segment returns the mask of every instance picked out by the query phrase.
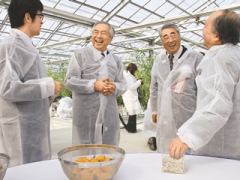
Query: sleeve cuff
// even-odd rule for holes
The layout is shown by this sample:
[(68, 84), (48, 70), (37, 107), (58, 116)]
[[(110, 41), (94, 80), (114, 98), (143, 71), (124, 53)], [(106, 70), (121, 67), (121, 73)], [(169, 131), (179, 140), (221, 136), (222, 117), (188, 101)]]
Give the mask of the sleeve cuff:
[(179, 132), (177, 134), (181, 141), (188, 145), (189, 148), (195, 151), (199, 149), (200, 147), (199, 148), (196, 144), (195, 145), (191, 139), (191, 135), (181, 134), (183, 133)]
[(138, 88), (140, 86), (142, 81), (141, 80), (137, 80), (137, 82)]
[(96, 79), (92, 79), (94, 80), (90, 80), (88, 83), (88, 85), (90, 93), (93, 92), (91, 93), (95, 92), (94, 85), (96, 81)]
[(54, 80), (52, 78), (48, 77), (46, 78), (42, 78), (40, 83), (41, 93), (43, 98), (47, 98), (54, 95), (54, 91), (55, 87)]

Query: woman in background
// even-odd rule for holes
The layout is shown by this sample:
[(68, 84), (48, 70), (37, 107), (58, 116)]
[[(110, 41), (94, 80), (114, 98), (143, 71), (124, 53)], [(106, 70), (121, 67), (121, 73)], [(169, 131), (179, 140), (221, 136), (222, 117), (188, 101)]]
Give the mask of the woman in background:
[(135, 72), (137, 71), (137, 67), (136, 64), (132, 63), (130, 63), (127, 67), (127, 72), (124, 72), (124, 76), (126, 80), (127, 84), (127, 90), (122, 96), (124, 104), (127, 110), (129, 116), (128, 121), (126, 127), (127, 131), (132, 133), (136, 133), (137, 131), (136, 124), (136, 120), (137, 114), (141, 113), (142, 111), (142, 109), (138, 98), (138, 94), (137, 89), (141, 84), (141, 80), (137, 80), (135, 76)]

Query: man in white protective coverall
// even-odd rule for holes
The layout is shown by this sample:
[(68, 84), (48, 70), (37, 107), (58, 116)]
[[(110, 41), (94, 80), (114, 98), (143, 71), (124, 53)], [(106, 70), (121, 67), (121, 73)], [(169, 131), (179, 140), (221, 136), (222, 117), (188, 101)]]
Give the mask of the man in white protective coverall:
[[(150, 98), (152, 113), (152, 118), (153, 122), (157, 122), (156, 142), (158, 152), (164, 153), (168, 153), (168, 149), (169, 141), (176, 136), (177, 130), (185, 121), (191, 117), (195, 110), (196, 106), (196, 98), (197, 90), (195, 80), (197, 73), (196, 68), (200, 62), (203, 56), (202, 54), (188, 47), (181, 45), (181, 39), (178, 27), (174, 24), (164, 24), (160, 31), (160, 37), (164, 48), (157, 57), (153, 64), (151, 76)], [(153, 150), (154, 146), (149, 143), (152, 143), (151, 139), (147, 142)]]
[(240, 47), (238, 46), (240, 35), (240, 19), (239, 15), (232, 11), (226, 10), (220, 10), (211, 14), (206, 21), (203, 32), (205, 45), (209, 50), (201, 62), (198, 67), (198, 74), (196, 80), (198, 90), (197, 95), (197, 107), (195, 113), (178, 129), (177, 136), (170, 142), (169, 151), (170, 156), (177, 159), (183, 156), (188, 149), (193, 150), (193, 154), (227, 158), (236, 159), (240, 160), (240, 107)]
[(111, 25), (105, 22), (98, 22), (93, 27), (91, 40), (93, 46), (81, 48), (75, 51), (68, 68), (66, 79), (66, 86), (73, 92), (73, 144), (109, 144), (118, 145), (119, 142), (120, 128), (117, 104), (116, 97), (122, 94), (126, 89), (126, 84), (123, 75), (123, 65), (120, 59), (109, 51), (107, 48), (111, 41), (114, 35), (114, 30)]
[(59, 93), (62, 88), (61, 84), (46, 76), (47, 75), (39, 56), (38, 50), (33, 45), (31, 39), (34, 36), (39, 35), (43, 18), (43, 4), (38, 0), (11, 0), (8, 10), (9, 19), (12, 29), (10, 35), (0, 43), (0, 117), (0, 129), (1, 151), (9, 155), (11, 159), (10, 165), (17, 165), (23, 163), (28, 163), (43, 160), (51, 159), (50, 138), (49, 133), (50, 129), (49, 106), (49, 97)]

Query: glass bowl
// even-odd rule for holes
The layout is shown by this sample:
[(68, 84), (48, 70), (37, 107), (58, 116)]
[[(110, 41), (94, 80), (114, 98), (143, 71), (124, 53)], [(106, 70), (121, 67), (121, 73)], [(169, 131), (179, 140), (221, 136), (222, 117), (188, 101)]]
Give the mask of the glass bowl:
[(100, 144), (82, 144), (74, 146), (65, 148), (58, 152), (58, 158), (60, 162), (64, 172), (70, 180), (107, 180), (112, 179), (118, 170), (124, 158), (125, 152), (122, 148), (110, 145)]
[(9, 164), (10, 158), (8, 155), (1, 153), (0, 154), (0, 180), (3, 180), (4, 177)]

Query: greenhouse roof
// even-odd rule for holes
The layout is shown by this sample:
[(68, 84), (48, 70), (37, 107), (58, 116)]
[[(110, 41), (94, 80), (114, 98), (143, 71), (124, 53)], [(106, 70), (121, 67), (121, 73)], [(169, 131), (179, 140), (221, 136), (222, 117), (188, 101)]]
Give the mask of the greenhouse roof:
[[(240, 4), (239, 0), (100, 0), (40, 0), (44, 5), (44, 13), (45, 15), (41, 33), (39, 36), (33, 38), (33, 42), (39, 50), (42, 58), (46, 63), (54, 63), (68, 61), (74, 50), (80, 47), (90, 44), (90, 34), (92, 25), (98, 21), (106, 21), (115, 26), (116, 34), (111, 44), (110, 48), (124, 60), (128, 59), (132, 52), (139, 50), (147, 51), (152, 49), (155, 52), (162, 48), (159, 36), (159, 29), (164, 23), (173, 22), (179, 26), (183, 42), (192, 46), (195, 48), (199, 48), (204, 51), (202, 32), (203, 26), (207, 16), (213, 11), (219, 9), (231, 9), (240, 14)], [(7, 13), (7, 9), (9, 4), (9, 0), (0, 0), (0, 40), (9, 35), (10, 30), (10, 26)]]

